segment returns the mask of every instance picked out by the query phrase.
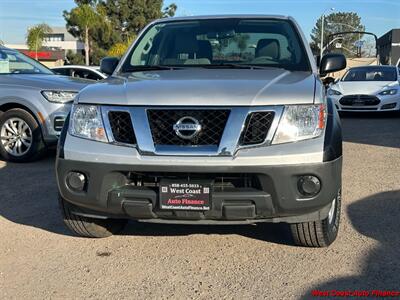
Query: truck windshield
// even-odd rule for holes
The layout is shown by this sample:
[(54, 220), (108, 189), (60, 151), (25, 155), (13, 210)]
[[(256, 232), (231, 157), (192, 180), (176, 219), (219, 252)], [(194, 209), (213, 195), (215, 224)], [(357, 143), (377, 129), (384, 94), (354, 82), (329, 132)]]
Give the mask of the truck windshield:
[(282, 68), (292, 71), (311, 71), (310, 63), (303, 44), (292, 22), (288, 20), (270, 19), (243, 19), (233, 18), (231, 19), (212, 19), (181, 21), (169, 21), (155, 24), (146, 30), (129, 54), (122, 67), (121, 72), (131, 72), (145, 69), (154, 70), (158, 67), (195, 67), (220, 68), (267, 67)]

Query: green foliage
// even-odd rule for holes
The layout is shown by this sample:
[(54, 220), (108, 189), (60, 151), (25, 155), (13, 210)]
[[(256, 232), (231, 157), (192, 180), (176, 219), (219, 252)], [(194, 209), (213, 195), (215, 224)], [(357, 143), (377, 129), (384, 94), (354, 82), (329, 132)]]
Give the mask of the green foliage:
[(120, 55), (127, 47), (127, 37), (136, 36), (141, 29), (154, 19), (165, 17), (173, 17), (178, 7), (173, 3), (163, 9), (163, 0), (74, 0), (78, 6), (70, 11), (64, 11), (64, 17), (67, 23), (67, 30), (74, 36), (79, 38), (83, 41), (85, 38), (84, 26), (82, 27), (81, 19), (75, 16), (75, 10), (85, 6), (91, 7), (99, 17), (95, 22), (90, 22), (89, 38), (91, 58), (91, 64), (99, 64), (100, 59), (113, 48), (112, 52), (116, 52)]
[(90, 35), (96, 27), (100, 26), (104, 28), (108, 28), (107, 21), (104, 21), (105, 17), (105, 12), (103, 8), (98, 5), (94, 6), (89, 4), (82, 4), (69, 11), (71, 12), (64, 11), (64, 17), (67, 22), (67, 29), (76, 37), (78, 37), (85, 42), (85, 59), (86, 65), (90, 65)]
[[(325, 15), (324, 32), (324, 46), (328, 44), (329, 35), (335, 33), (349, 31), (365, 31), (365, 26), (361, 22), (361, 17), (357, 13), (347, 12), (339, 12), (335, 13), (332, 13), (326, 16)], [(356, 56), (357, 48), (355, 44), (359, 39), (362, 39), (363, 35), (355, 34), (347, 34), (349, 35), (344, 35), (342, 40), (338, 40), (338, 42), (341, 42), (343, 47), (342, 49), (335, 49), (335, 53), (336, 52), (342, 53), (349, 57), (353, 57)], [(312, 31), (311, 36), (312, 41), (310, 45), (312, 49), (315, 54), (319, 54), (322, 20), (322, 15), (317, 21)], [(333, 45), (336, 43), (334, 41)]]
[(85, 57), (80, 53), (75, 53), (70, 50), (68, 50), (66, 54), (66, 58), (68, 63), (74, 65), (83, 65), (84, 63)]
[(83, 5), (96, 5), (98, 2), (98, 0), (75, 0), (75, 2), (78, 6)]
[(51, 29), (48, 24), (43, 23), (42, 24), (38, 24), (28, 29), (27, 36), (27, 43), (29, 50), (34, 51), (36, 53), (35, 57), (37, 60), (37, 52), (42, 48), (44, 39), (46, 34), (51, 33)]
[(121, 58), (125, 53), (136, 37), (137, 36), (132, 36), (127, 38), (127, 40), (123, 42), (119, 42), (115, 44), (108, 50), (107, 54), (108, 56), (117, 57)]
[(83, 4), (74, 8), (70, 12), (64, 11), (63, 16), (67, 22), (67, 30), (74, 36), (83, 40), (85, 39), (85, 28), (93, 29), (100, 21), (102, 16), (100, 12), (98, 12), (96, 8), (88, 4)]
[(173, 17), (175, 14), (177, 9), (177, 5), (174, 3), (173, 3), (168, 6), (164, 8), (163, 15), (164, 18)]
[(149, 21), (163, 17), (163, 13), (162, 8), (163, 4), (163, 0), (149, 0), (145, 1), (141, 0), (105, 0), (104, 5), (108, 16), (110, 20), (121, 33), (125, 31), (131, 34), (137, 34)]

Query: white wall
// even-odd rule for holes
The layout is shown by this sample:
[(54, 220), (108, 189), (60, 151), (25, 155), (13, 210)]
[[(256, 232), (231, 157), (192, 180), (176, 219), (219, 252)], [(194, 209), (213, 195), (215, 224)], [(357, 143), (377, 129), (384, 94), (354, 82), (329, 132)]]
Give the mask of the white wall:
[(59, 48), (63, 50), (71, 50), (75, 52), (78, 50), (80, 50), (84, 49), (84, 45), (82, 42), (76, 41), (47, 41), (49, 42), (44, 42), (44, 46), (49, 47), (54, 47)]

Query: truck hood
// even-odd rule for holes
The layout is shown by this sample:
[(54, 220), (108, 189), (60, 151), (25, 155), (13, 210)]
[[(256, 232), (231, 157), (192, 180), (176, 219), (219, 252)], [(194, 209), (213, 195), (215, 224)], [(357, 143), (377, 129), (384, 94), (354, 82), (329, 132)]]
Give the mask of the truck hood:
[(291, 72), (286, 70), (270, 68), (266, 69), (232, 69), (220, 69), (186, 68), (188, 69), (155, 71), (137, 72), (121, 77), (112, 77), (102, 82), (88, 87), (80, 93), (78, 99), (79, 103), (119, 105), (174, 106), (178, 105), (197, 106), (254, 106), (261, 105), (302, 104), (313, 103), (316, 79), (314, 74), (307, 72)]
[(19, 86), (28, 87), (46, 90), (53, 89), (58, 90), (79, 91), (83, 88), (89, 84), (94, 82), (93, 81), (73, 78), (65, 76), (57, 75), (31, 74), (12, 74), (8, 75), (0, 75), (0, 85), (12, 85)]

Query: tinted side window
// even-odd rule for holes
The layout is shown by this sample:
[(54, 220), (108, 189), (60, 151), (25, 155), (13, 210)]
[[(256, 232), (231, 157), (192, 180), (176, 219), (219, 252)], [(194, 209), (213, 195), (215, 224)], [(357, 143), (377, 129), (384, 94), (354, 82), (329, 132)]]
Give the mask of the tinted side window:
[(94, 72), (93, 72), (89, 70), (79, 69), (75, 69), (74, 72), (74, 77), (83, 78), (93, 80), (101, 80), (102, 78)]
[(53, 71), (57, 74), (66, 76), (70, 76), (70, 69), (64, 68), (61, 68), (57, 69), (53, 69)]

